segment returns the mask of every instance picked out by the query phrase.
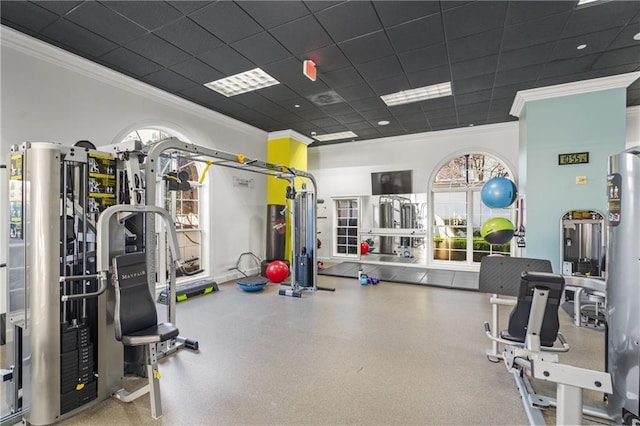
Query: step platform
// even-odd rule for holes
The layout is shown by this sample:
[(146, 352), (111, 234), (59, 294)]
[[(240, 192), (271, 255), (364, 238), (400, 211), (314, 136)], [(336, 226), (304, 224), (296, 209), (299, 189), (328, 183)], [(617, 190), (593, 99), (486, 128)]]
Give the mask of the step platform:
[[(217, 283), (211, 280), (202, 280), (178, 286), (176, 290), (176, 301), (179, 302), (186, 300), (191, 297), (202, 294), (208, 294), (219, 290)], [(162, 290), (158, 298), (158, 303), (165, 304), (169, 304), (169, 291), (165, 289), (166, 290)]]

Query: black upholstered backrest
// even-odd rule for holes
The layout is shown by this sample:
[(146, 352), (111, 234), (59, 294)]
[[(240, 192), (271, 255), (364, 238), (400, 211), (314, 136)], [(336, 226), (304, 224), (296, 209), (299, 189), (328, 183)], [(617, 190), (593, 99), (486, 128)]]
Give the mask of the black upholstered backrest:
[(157, 325), (157, 316), (156, 307), (147, 282), (147, 276), (146, 253), (132, 253), (116, 256), (113, 261), (115, 277), (115, 305), (114, 320), (116, 339), (121, 340), (122, 336)]
[(519, 293), (521, 276), (523, 272), (527, 271), (546, 272), (552, 272), (552, 266), (549, 260), (544, 259), (524, 258), (501, 256), (484, 256), (481, 261), (481, 265), (479, 275), (479, 291), (481, 292), (516, 297)]
[(508, 332), (511, 337), (523, 342), (526, 336), (531, 307), (533, 300), (535, 289), (538, 288), (548, 289), (549, 293), (543, 319), (540, 335), (540, 344), (543, 346), (553, 346), (558, 334), (559, 326), (558, 311), (565, 283), (564, 279), (561, 275), (549, 273), (531, 272), (523, 272), (521, 278), (517, 304), (510, 315), (508, 328)]

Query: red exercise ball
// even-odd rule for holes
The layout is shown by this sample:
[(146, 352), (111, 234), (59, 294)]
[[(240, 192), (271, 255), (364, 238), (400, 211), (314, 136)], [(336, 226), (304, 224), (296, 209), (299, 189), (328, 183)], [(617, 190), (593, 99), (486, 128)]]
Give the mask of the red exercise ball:
[(280, 260), (277, 260), (270, 262), (266, 269), (266, 273), (267, 277), (271, 282), (275, 283), (279, 283), (285, 280), (289, 274), (289, 269), (286, 263)]
[(361, 241), (360, 247), (361, 255), (366, 255), (369, 251), (369, 247), (368, 243), (363, 241), (362, 243)]

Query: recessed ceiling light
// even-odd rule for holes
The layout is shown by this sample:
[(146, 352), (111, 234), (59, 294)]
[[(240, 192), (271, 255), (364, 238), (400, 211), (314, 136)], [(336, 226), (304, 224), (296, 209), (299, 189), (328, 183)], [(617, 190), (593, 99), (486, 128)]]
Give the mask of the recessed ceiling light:
[(640, 41), (640, 32), (636, 34), (633, 37), (634, 40)]
[(295, 104), (294, 107), (296, 108), (300, 108), (300, 105), (299, 104)]
[(381, 120), (380, 122), (379, 120), (377, 124), (381, 126), (385, 126), (390, 124), (391, 123), (387, 120)]
[(229, 97), (256, 90), (278, 84), (280, 83), (268, 74), (259, 68), (257, 68), (252, 70), (237, 74), (221, 79), (204, 84), (208, 88), (213, 90), (227, 97)]
[(452, 95), (451, 81), (438, 84), (399, 92), (381, 96), (381, 98), (388, 106), (392, 106), (405, 104), (435, 98), (448, 96)]
[(581, 44), (577, 46), (576, 49), (579, 50), (585, 49), (588, 46), (585, 44)]
[(343, 139), (354, 137), (358, 137), (357, 136), (354, 132), (350, 131), (345, 131), (347, 132), (342, 132), (320, 135), (313, 135), (314, 138), (319, 141), (327, 141)]
[(609, 0), (579, 0), (576, 6), (581, 6), (593, 3), (603, 3)]

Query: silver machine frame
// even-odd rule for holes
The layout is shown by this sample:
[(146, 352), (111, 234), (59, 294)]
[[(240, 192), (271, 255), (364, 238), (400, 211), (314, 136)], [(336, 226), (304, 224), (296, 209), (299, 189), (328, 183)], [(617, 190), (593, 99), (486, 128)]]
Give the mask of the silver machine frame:
[[(114, 318), (114, 287), (110, 285), (112, 257), (127, 252), (125, 222), (144, 213), (144, 247), (146, 251), (148, 284), (154, 295), (156, 276), (168, 276), (169, 294), (175, 294), (176, 268), (182, 268), (174, 223), (168, 212), (158, 205), (156, 182), (160, 179), (159, 158), (168, 151), (186, 153), (191, 160), (263, 174), (288, 181), (291, 189), (288, 195), (291, 205), (288, 209), (293, 224), (305, 222), (305, 236), (293, 234), (293, 259), (303, 243), (313, 252), (313, 281), (311, 286), (300, 286), (296, 279), (296, 261), (291, 264), (291, 292), (317, 291), (316, 246), (316, 181), (311, 174), (293, 168), (182, 142), (174, 137), (155, 143), (145, 154), (138, 143), (113, 145), (95, 150), (83, 147), (66, 147), (56, 143), (25, 143), (11, 147), (10, 164), (13, 168), (12, 158), (19, 158), (21, 170), (15, 181), (21, 186), (18, 195), (20, 206), (10, 232), (15, 241), (9, 245), (7, 268), (8, 286), (7, 332), (8, 365), (1, 368), (3, 387), (10, 385), (11, 389), (5, 397), (11, 412), (0, 419), (0, 425), (9, 425), (21, 420), (35, 425), (55, 423), (70, 417), (112, 396), (128, 402), (148, 391), (152, 393), (151, 409), (154, 417), (162, 414), (159, 394), (149, 385), (131, 394), (125, 393), (123, 384), (125, 357), (122, 343), (115, 339)], [(95, 394), (70, 409), (61, 409), (61, 379), (64, 375), (61, 366), (61, 336), (70, 305), (83, 319), (91, 310), (96, 360), (89, 379), (95, 387)], [(92, 171), (97, 155), (106, 158), (109, 163), (108, 188), (110, 202), (89, 200)], [(154, 361), (189, 345), (189, 341), (180, 336), (160, 345), (149, 355)], [(80, 272), (67, 271), (67, 234), (74, 232), (72, 262), (81, 262)], [(175, 297), (170, 297), (168, 321), (175, 324)], [(303, 178), (307, 181), (302, 190), (295, 190), (295, 178)], [(165, 221), (165, 227), (156, 227), (157, 214)], [(119, 191), (126, 192), (129, 198), (113, 194)], [(79, 326), (74, 318), (69, 327)], [(168, 263), (166, 246), (170, 248)]]
[[(531, 425), (546, 425), (541, 410), (551, 407), (556, 407), (556, 425), (582, 425), (583, 414), (601, 420), (612, 420), (603, 410), (583, 405), (583, 389), (598, 391), (606, 393), (612, 392), (611, 378), (608, 373), (580, 368), (559, 363), (558, 353), (566, 352), (570, 349), (562, 334), (557, 333), (561, 346), (542, 347), (540, 343), (540, 333), (549, 292), (546, 288), (536, 288), (532, 302), (525, 341), (521, 344), (498, 337), (492, 331), (488, 322), (484, 322), (485, 334), (492, 342), (505, 345), (500, 357), (508, 370), (513, 376), (529, 421)], [(529, 378), (556, 383), (556, 399), (536, 393)]]
[[(583, 415), (594, 418), (601, 422), (630, 425), (640, 425), (640, 309), (640, 219), (640, 145), (608, 158), (607, 195), (608, 200), (607, 219), (606, 282), (592, 278), (568, 276), (564, 277), (567, 285), (576, 289), (576, 300), (582, 291), (591, 291), (606, 297), (606, 329), (605, 372), (585, 369), (558, 363), (557, 354), (540, 347), (535, 338), (537, 323), (530, 319), (526, 343), (519, 346), (498, 337), (496, 329), (492, 332), (489, 324), (485, 322), (485, 332), (493, 344), (493, 350), (487, 353), (490, 360), (503, 359), (508, 370), (512, 372), (522, 399), (529, 421), (532, 425), (545, 424), (541, 409), (552, 406), (556, 407), (557, 424), (582, 424)], [(528, 377), (557, 383), (557, 399), (536, 394)], [(604, 393), (605, 409), (583, 406), (582, 389), (589, 389)], [(544, 308), (544, 292), (537, 290), (531, 310), (531, 318), (537, 318)], [(498, 343), (506, 345), (501, 355), (496, 352)], [(497, 309), (493, 309), (493, 323), (497, 324)], [(574, 318), (575, 326), (581, 326), (579, 318)]]
[(638, 374), (640, 367), (640, 216), (640, 146), (636, 146), (609, 158), (607, 186), (608, 208), (607, 284), (606, 308), (608, 329), (607, 336), (607, 371), (611, 374), (613, 382), (613, 393), (607, 397), (607, 409), (610, 415), (620, 422), (627, 424), (640, 424), (640, 379)]
[[(80, 147), (66, 147), (53, 143), (24, 143), (12, 147), (9, 164), (14, 167), (14, 159), (19, 162), (21, 171), (14, 176), (20, 208), (11, 213), (12, 227), (8, 258), (7, 356), (9, 365), (3, 367), (2, 386), (10, 390), (3, 396), (10, 412), (0, 419), (2, 425), (23, 421), (35, 425), (50, 424), (66, 419), (114, 395), (122, 394), (124, 371), (124, 351), (122, 343), (115, 340), (114, 319), (114, 288), (109, 285), (112, 273), (110, 259), (125, 251), (124, 234), (124, 220), (134, 214), (161, 215), (170, 236), (168, 243), (172, 256), (171, 269), (175, 285), (175, 267), (181, 267), (174, 223), (167, 211), (155, 206), (121, 204), (105, 205), (101, 212), (89, 207), (89, 180), (92, 155), (110, 158), (115, 168), (116, 158), (103, 153)], [(61, 360), (63, 326), (69, 329), (85, 325), (96, 328), (90, 332), (91, 346), (78, 351), (77, 360), (94, 351), (98, 354), (87, 374), (87, 382), (78, 383), (75, 390), (80, 391), (92, 385), (92, 393), (69, 406), (65, 405), (61, 382), (65, 375)], [(71, 229), (75, 232), (73, 253), (68, 255), (66, 238)], [(80, 265), (80, 274), (67, 270), (67, 263)], [(118, 175), (114, 169), (109, 180), (116, 182)], [(117, 183), (108, 190), (114, 200), (113, 188)], [(73, 202), (67, 197), (73, 192)], [(69, 213), (74, 221), (68, 223)], [(72, 306), (77, 312), (71, 316)]]
[[(297, 220), (296, 215), (301, 215), (303, 211), (306, 218), (306, 225), (303, 236), (296, 236), (295, 229), (292, 235), (292, 260), (290, 268), (291, 276), (291, 292), (317, 291), (317, 268), (313, 268), (313, 281), (311, 286), (301, 287), (297, 280), (295, 259), (300, 248), (300, 241), (305, 240), (307, 248), (313, 247), (313, 265), (317, 264), (317, 251), (315, 247), (317, 235), (317, 182), (312, 174), (290, 167), (246, 157), (241, 154), (234, 154), (185, 142), (173, 136), (153, 144), (145, 156), (146, 173), (141, 178), (145, 185), (144, 189), (146, 204), (157, 205), (162, 202), (155, 183), (162, 179), (159, 164), (160, 157), (171, 151), (184, 153), (190, 160), (206, 162), (213, 158), (211, 165), (237, 169), (269, 176), (288, 181), (291, 188), (295, 188), (295, 178), (302, 178), (306, 180), (304, 189), (294, 191), (290, 199), (292, 206), (287, 209), (294, 228)], [(150, 232), (146, 234), (147, 262), (150, 267), (157, 271), (159, 276), (163, 276), (163, 254), (155, 250), (156, 243), (160, 243), (163, 237)], [(121, 144), (102, 147), (118, 156), (139, 155), (139, 147), (128, 148)], [(169, 306), (170, 322), (175, 323), (175, 298), (171, 297)], [(155, 218), (147, 215), (145, 229), (155, 229)], [(149, 275), (149, 285), (153, 288), (155, 284), (152, 280), (153, 275)]]

